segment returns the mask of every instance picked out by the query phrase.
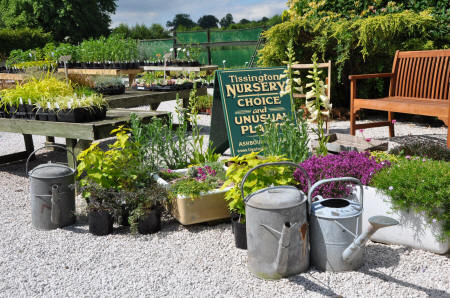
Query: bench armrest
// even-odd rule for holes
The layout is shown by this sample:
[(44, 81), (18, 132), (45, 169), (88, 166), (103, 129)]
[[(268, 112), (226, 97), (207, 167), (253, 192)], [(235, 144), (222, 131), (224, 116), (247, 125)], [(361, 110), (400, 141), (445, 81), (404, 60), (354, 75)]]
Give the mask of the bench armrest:
[(350, 75), (349, 78), (351, 80), (365, 79), (372, 78), (387, 77), (391, 77), (395, 75), (392, 73), (379, 73), (377, 74), (368, 74), (354, 75)]

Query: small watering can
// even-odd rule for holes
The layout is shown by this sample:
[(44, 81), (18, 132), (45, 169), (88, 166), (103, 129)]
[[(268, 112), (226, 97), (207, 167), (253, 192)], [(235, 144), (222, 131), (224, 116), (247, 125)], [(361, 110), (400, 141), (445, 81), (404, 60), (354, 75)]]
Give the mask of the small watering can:
[(75, 181), (76, 163), (76, 159), (72, 152), (68, 151), (72, 154), (75, 162), (75, 170), (69, 167), (61, 164), (48, 162), (47, 164), (42, 164), (37, 166), (28, 172), (28, 166), (30, 158), (38, 151), (48, 147), (54, 147), (63, 149), (67, 151), (64, 147), (56, 145), (48, 145), (35, 150), (31, 153), (26, 162), (26, 172), (30, 179), (30, 193), (32, 216), (32, 224), (36, 229), (43, 230), (51, 230), (73, 224), (75, 221), (75, 189), (72, 187)]
[[(321, 180), (315, 183), (309, 190), (308, 195), (310, 219), (311, 255), (311, 264), (319, 269), (338, 272), (358, 269), (363, 264), (363, 248), (369, 237), (380, 228), (399, 224), (397, 220), (383, 216), (376, 216), (369, 218), (370, 226), (366, 232), (361, 233), (361, 225), (363, 206), (363, 187), (361, 183), (358, 179), (350, 177), (341, 177)], [(313, 193), (316, 188), (323, 184), (334, 182), (351, 182), (359, 186), (360, 196), (359, 202), (346, 198), (334, 198), (324, 199), (320, 194), (311, 199)]]
[[(306, 271), (309, 267), (309, 242), (307, 216), (307, 197), (303, 192), (292, 186), (272, 186), (257, 191), (245, 197), (247, 245), (249, 270), (258, 277), (266, 279), (278, 279)], [(283, 165), (298, 167), (308, 180), (308, 190), (311, 185), (309, 177), (305, 170), (300, 166), (291, 162), (274, 162), (259, 165), (248, 171), (244, 177), (240, 186), (243, 199), (244, 197), (244, 185), (247, 178), (253, 171), (264, 166)]]

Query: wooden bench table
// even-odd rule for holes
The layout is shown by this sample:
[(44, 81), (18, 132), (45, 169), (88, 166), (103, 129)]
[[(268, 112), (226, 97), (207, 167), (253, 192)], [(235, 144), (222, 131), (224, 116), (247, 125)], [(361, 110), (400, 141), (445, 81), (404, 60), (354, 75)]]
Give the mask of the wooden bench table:
[[(383, 126), (389, 126), (389, 136), (393, 138), (394, 134), (393, 112), (403, 113), (437, 117), (443, 121), (448, 127), (450, 116), (450, 93), (449, 89), (450, 71), (450, 49), (445, 50), (415, 51), (396, 52), (391, 73), (370, 74), (356, 75), (350, 75), (351, 85), (350, 120), (350, 132), (354, 136), (356, 129), (360, 129)], [(388, 97), (373, 99), (363, 99), (357, 97), (356, 82), (361, 79), (368, 79), (371, 78), (390, 78), (390, 87)], [(368, 109), (386, 111), (388, 112), (388, 121), (360, 124), (355, 124), (355, 113), (361, 109)], [(447, 127), (447, 147), (450, 148), (450, 131)]]
[[(116, 109), (112, 109), (107, 111), (106, 119), (100, 121), (81, 123), (58, 122), (18, 119), (10, 119), (0, 118), (0, 131), (5, 132), (19, 133), (23, 134), (25, 142), (25, 151), (0, 156), (0, 164), (8, 163), (26, 159), (34, 149), (32, 135), (36, 135), (61, 137), (66, 139), (66, 148), (77, 156), (79, 152), (89, 147), (92, 141), (111, 137), (110, 132), (119, 126), (128, 123), (132, 113), (135, 113), (142, 122), (149, 122), (154, 117), (167, 117), (169, 112), (146, 111), (138, 110)], [(74, 160), (69, 152), (67, 155), (69, 166), (74, 167)]]

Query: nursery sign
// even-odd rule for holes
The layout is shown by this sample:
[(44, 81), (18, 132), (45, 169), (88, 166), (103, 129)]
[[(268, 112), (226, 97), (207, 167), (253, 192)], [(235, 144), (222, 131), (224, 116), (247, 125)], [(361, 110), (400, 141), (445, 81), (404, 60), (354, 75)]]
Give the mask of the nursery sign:
[[(213, 117), (211, 125), (211, 139), (216, 148), (221, 147), (216, 136), (221, 133), (215, 130), (222, 129), (219, 125), (225, 123), (228, 142), (232, 155), (243, 155), (255, 151), (259, 151), (261, 147), (258, 135), (258, 129), (263, 129), (263, 124), (269, 119), (275, 122), (280, 122), (291, 113), (291, 106), (289, 94), (281, 96), (280, 92), (286, 90), (286, 79), (281, 77), (284, 71), (283, 67), (273, 67), (269, 68), (260, 68), (229, 70), (216, 71), (216, 77), (213, 106)], [(223, 118), (219, 120), (222, 115), (216, 115), (222, 110)], [(221, 107), (218, 106), (221, 100)]]

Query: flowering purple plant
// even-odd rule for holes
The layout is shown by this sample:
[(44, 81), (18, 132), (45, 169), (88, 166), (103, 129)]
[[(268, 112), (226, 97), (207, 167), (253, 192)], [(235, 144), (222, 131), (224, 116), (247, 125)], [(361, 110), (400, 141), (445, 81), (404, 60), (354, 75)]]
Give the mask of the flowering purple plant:
[[(383, 168), (390, 165), (389, 161), (376, 162), (375, 157), (371, 157), (369, 152), (362, 152), (350, 151), (348, 152), (342, 152), (336, 155), (328, 155), (324, 157), (313, 156), (300, 164), (305, 169), (309, 176), (312, 184), (323, 179), (341, 177), (353, 177), (359, 179), (363, 185), (368, 185), (374, 174)], [(352, 188), (345, 186), (349, 184), (345, 182), (338, 183), (334, 182), (321, 185), (314, 191), (313, 196), (320, 194), (326, 198), (335, 198), (348, 196)], [(294, 173), (294, 179), (299, 182), (301, 189), (307, 194), (307, 185), (306, 178), (298, 168)]]
[(209, 166), (205, 166), (203, 167), (199, 167), (197, 170), (197, 172), (195, 178), (198, 181), (205, 181), (208, 176), (212, 176), (212, 177), (216, 176), (216, 171)]

